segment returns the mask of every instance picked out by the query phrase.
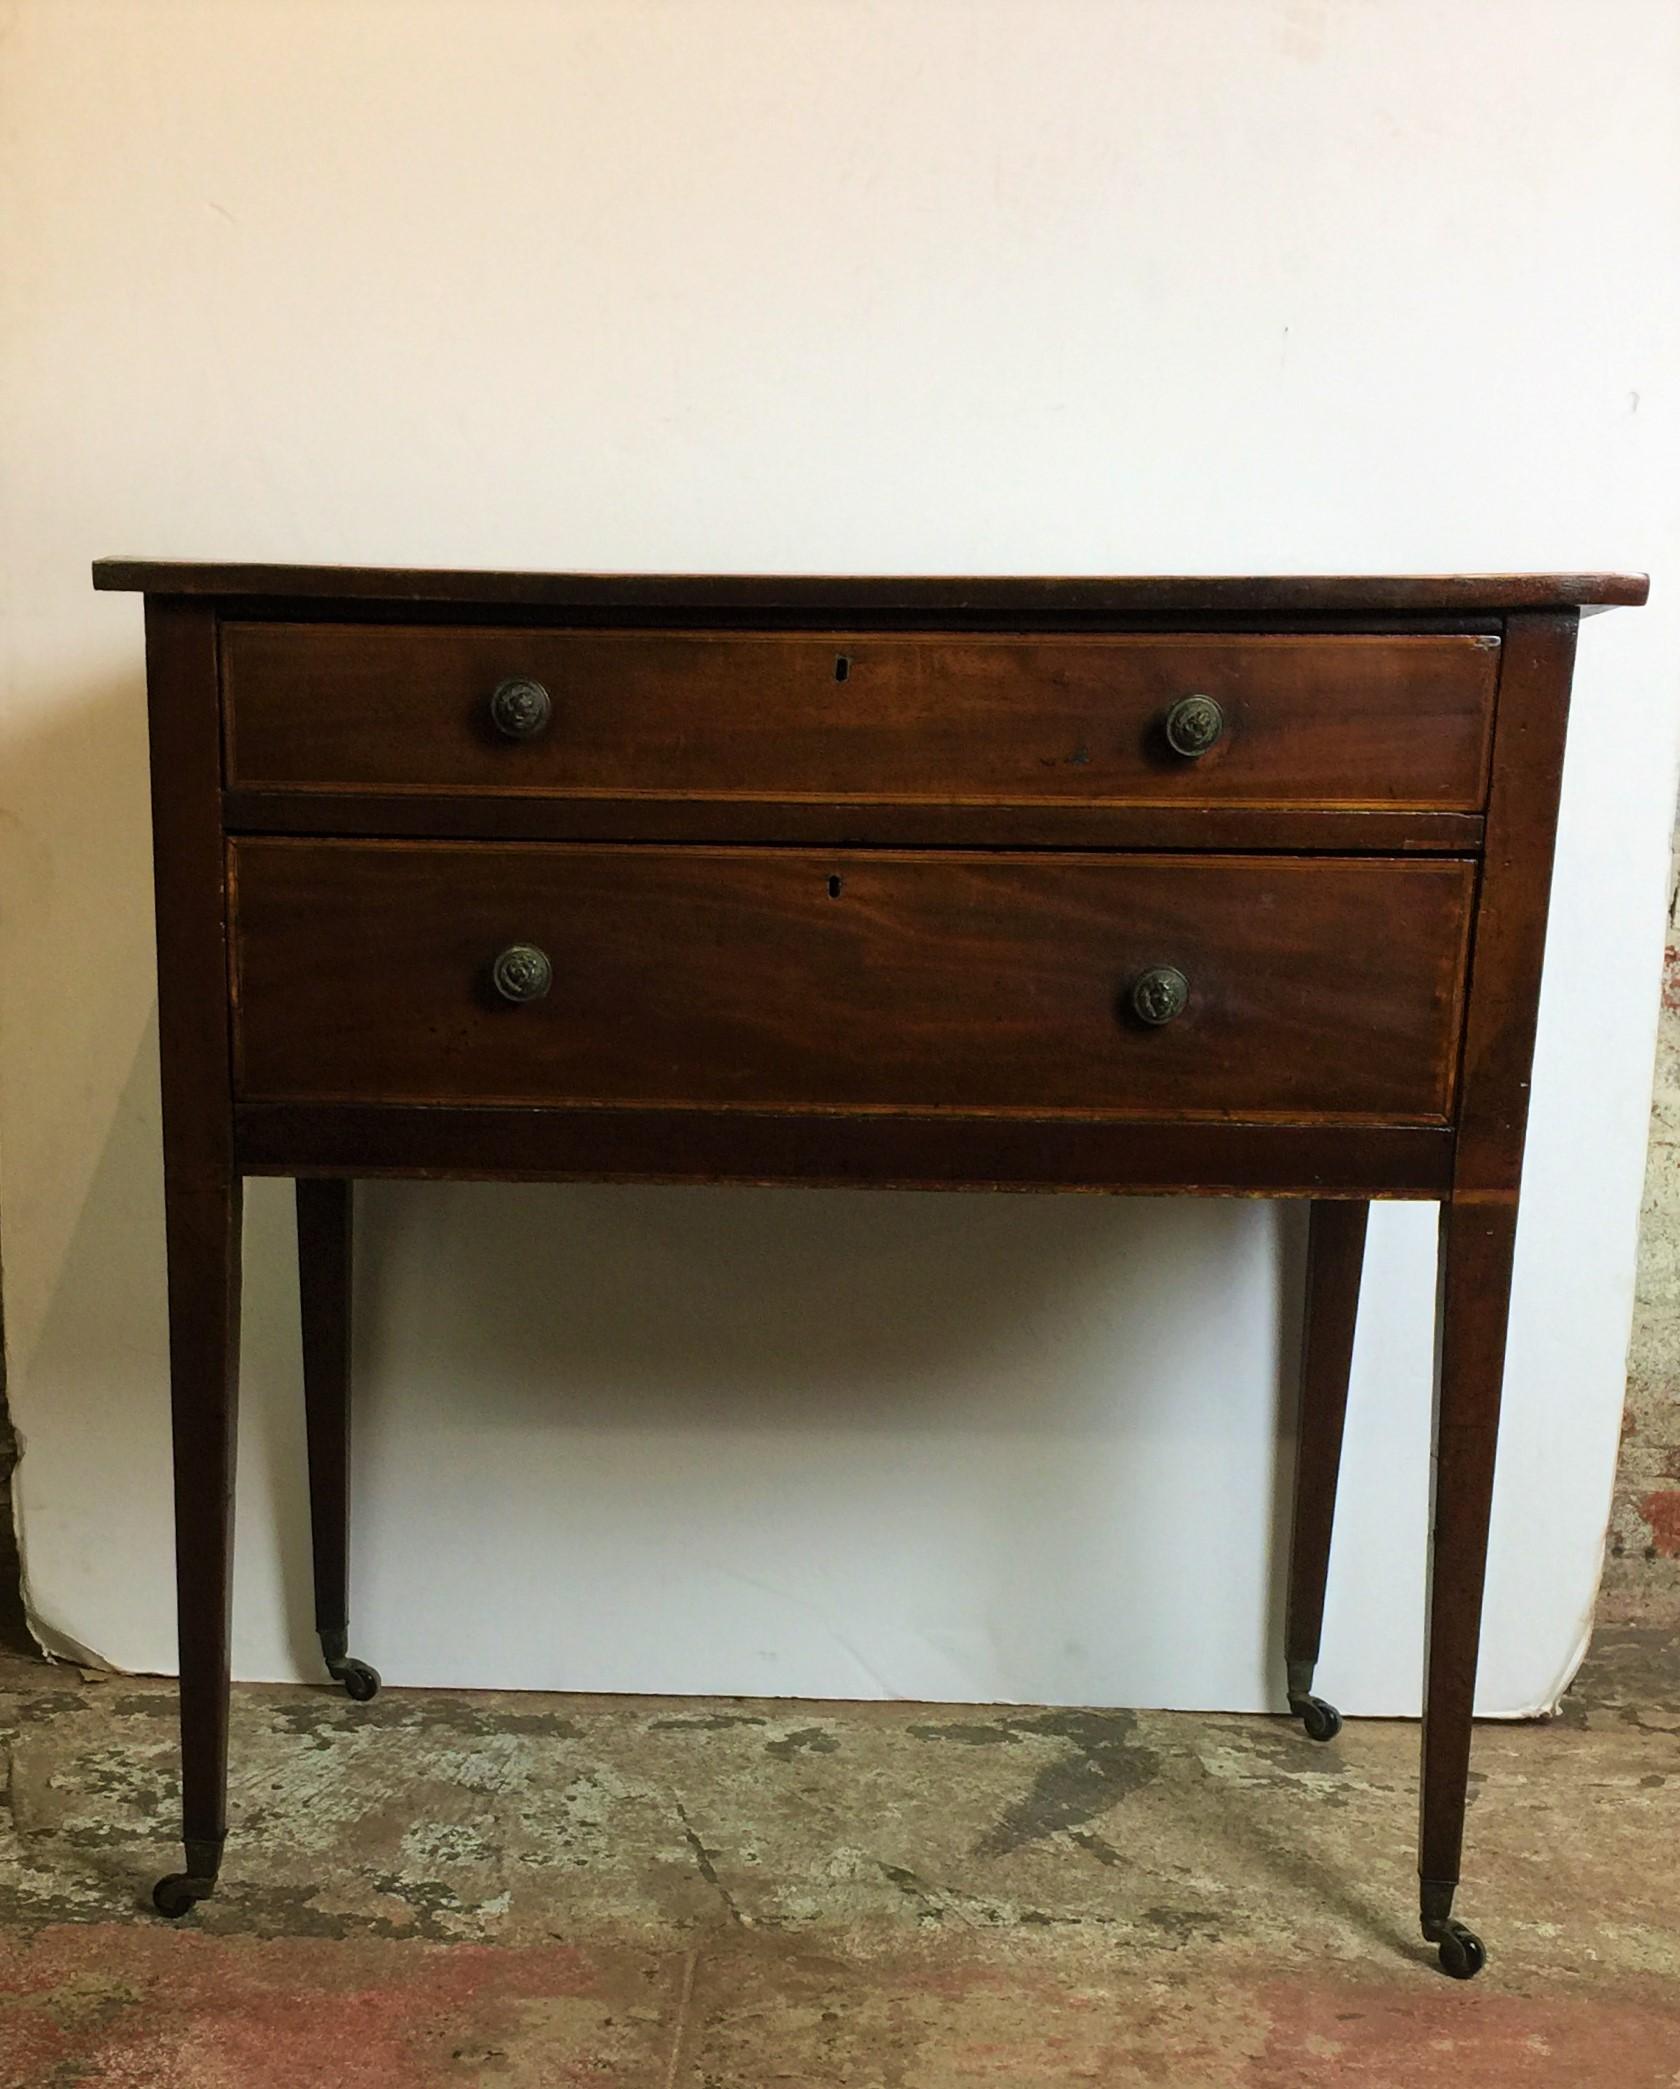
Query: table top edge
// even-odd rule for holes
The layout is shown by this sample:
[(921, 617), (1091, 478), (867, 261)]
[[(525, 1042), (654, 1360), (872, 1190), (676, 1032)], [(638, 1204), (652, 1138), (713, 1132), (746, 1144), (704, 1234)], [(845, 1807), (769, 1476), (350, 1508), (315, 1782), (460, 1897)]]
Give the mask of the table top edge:
[(963, 615), (1264, 616), (1323, 614), (1442, 615), (1641, 606), (1648, 598), (1648, 575), (1629, 573), (1471, 573), (1442, 575), (982, 576), (523, 572), (109, 558), (93, 561), (92, 584), (97, 591), (287, 603), (349, 601), (391, 605), (490, 605), (759, 612), (820, 611), (825, 614), (909, 611)]

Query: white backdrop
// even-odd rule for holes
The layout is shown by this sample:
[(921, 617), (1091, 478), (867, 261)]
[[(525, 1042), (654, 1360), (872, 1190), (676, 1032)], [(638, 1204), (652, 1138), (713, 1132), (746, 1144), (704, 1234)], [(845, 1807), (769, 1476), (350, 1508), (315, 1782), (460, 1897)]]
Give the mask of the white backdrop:
[[(1654, 0), (654, 0), (15, 1), (3, 10), (4, 528), (0, 1229), (28, 1593), (42, 1631), (132, 1669), (173, 1664), (154, 1006), (138, 604), (87, 590), (95, 553), (644, 569), (1215, 571), (1649, 565), (1657, 602), (1585, 625), (1518, 1275), (1482, 1702), (1492, 1712), (1546, 1703), (1571, 1671), (1590, 1617), (1617, 1437), (1675, 765), (1680, 9)], [(1279, 1702), (1276, 1637), (1300, 1215), (1254, 1205), (808, 1193), (380, 1186), (363, 1191), (354, 1647), (396, 1682), (1043, 1699), (1239, 1708)], [(1418, 1704), (1433, 1211), (1378, 1213), (1321, 1685), (1353, 1711)], [(313, 1676), (288, 1192), (262, 1183), (250, 1193), (237, 1665), (245, 1677)]]

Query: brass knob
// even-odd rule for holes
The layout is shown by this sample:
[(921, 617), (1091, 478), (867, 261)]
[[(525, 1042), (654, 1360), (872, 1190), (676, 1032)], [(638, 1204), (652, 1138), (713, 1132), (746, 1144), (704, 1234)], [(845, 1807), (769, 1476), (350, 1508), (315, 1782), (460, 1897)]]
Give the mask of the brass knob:
[(1189, 983), (1184, 974), (1172, 965), (1150, 967), (1132, 982), (1129, 998), (1131, 1008), (1137, 1019), (1149, 1026), (1161, 1026), (1174, 1020), (1184, 1012), (1189, 999)]
[(497, 993), (510, 1002), (522, 1004), (540, 1000), (550, 992), (553, 974), (550, 960), (539, 947), (529, 944), (515, 944), (501, 951), (494, 960), (491, 970), (491, 981)]
[(1202, 694), (1194, 694), (1178, 699), (1166, 713), (1164, 724), (1165, 737), (1174, 752), (1187, 759), (1196, 759), (1209, 751), (1223, 738), (1226, 722), (1222, 707), (1212, 698)]
[(489, 715), (495, 730), (508, 739), (529, 740), (541, 735), (551, 723), (553, 707), (549, 693), (541, 683), (528, 678), (508, 678), (499, 682), (489, 698)]

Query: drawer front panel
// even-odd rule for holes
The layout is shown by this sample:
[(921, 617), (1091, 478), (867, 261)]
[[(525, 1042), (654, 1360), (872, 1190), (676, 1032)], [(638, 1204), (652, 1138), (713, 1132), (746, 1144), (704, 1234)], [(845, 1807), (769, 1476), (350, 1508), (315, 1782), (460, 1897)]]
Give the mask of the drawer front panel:
[[(1499, 642), (1478, 636), (1026, 637), (557, 631), (453, 626), (233, 624), (221, 636), (229, 784), (240, 789), (471, 791), (623, 797), (845, 799), (1070, 805), (1096, 801), (1475, 810), (1483, 802)], [(1204, 752), (1174, 751), (1168, 716), (1188, 696), (1212, 698), (1222, 725)], [(548, 709), (528, 695), (493, 701), (503, 685), (539, 685)]]
[[(237, 1091), (243, 1099), (470, 1104), (625, 1104), (1435, 1122), (1450, 1112), (1472, 870), (1459, 860), (1045, 856), (249, 839), (231, 845)], [(520, 948), (543, 953), (548, 990), (521, 1003), (505, 995), (543, 985), (536, 959), (511, 960), (498, 992), (495, 960)]]

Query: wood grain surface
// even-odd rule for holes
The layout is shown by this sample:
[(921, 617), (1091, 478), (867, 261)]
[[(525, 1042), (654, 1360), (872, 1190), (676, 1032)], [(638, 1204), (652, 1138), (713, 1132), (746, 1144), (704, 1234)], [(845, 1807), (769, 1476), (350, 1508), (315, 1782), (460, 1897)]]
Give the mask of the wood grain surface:
[[(247, 839), (234, 843), (237, 1087), (242, 1099), (631, 1103), (1288, 1116), (1426, 1122), (1450, 1110), (1457, 1005), (1473, 874), (1460, 861), (1217, 859), (319, 842)], [(547, 999), (508, 1006), (487, 983), (495, 953), (516, 942), (540, 945), (555, 970)], [(1125, 1003), (1139, 973), (1170, 963), (1191, 982), (1187, 1012), (1159, 1030), (1136, 1021)]]
[(690, 609), (722, 617), (851, 610), (869, 618), (908, 614), (959, 622), (968, 617), (1018, 619), (1024, 628), (1179, 616), (1230, 623), (1253, 617), (1502, 614), (1513, 610), (1638, 605), (1648, 597), (1647, 576), (1609, 572), (1409, 575), (1133, 576), (900, 576), (557, 573), (108, 558), (93, 562), (95, 589), (315, 604), (339, 601), (602, 609), (632, 623), (638, 614)]
[[(1499, 642), (1472, 636), (1018, 637), (561, 631), (481, 626), (234, 623), (221, 637), (230, 786), (629, 795), (1016, 803), (1142, 802), (1171, 805), (1478, 810), (1484, 795)], [(503, 737), (490, 721), (491, 692), (510, 678), (539, 682), (554, 705), (548, 727), (528, 742)], [(1213, 697), (1227, 721), (1218, 744), (1196, 758), (1174, 752), (1164, 729), (1172, 705), (1191, 694)]]

